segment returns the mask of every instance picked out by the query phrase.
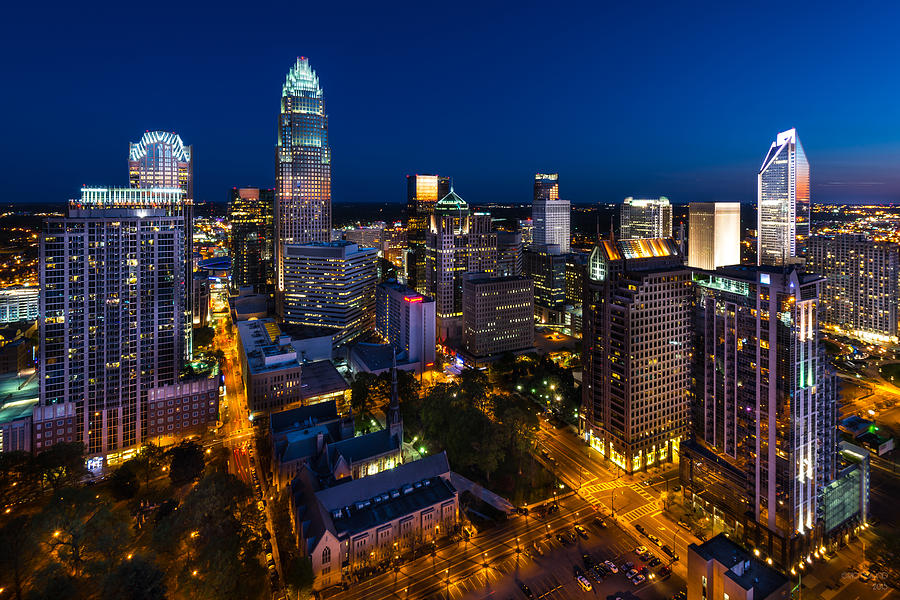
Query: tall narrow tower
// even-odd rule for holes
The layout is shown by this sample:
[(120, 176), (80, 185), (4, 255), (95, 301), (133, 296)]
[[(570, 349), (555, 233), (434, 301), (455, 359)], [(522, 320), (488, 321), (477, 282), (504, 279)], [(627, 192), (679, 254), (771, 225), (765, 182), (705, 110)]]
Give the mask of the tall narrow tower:
[(328, 122), (324, 107), (323, 93), (317, 76), (305, 57), (299, 57), (287, 75), (283, 88), (276, 151), (275, 225), (276, 247), (277, 298), (284, 297), (284, 245), (290, 243), (330, 242), (331, 225), (331, 151), (328, 141)]
[(772, 144), (758, 173), (758, 265), (784, 265), (790, 258), (803, 256), (810, 231), (810, 191), (809, 164), (795, 128), (780, 133)]

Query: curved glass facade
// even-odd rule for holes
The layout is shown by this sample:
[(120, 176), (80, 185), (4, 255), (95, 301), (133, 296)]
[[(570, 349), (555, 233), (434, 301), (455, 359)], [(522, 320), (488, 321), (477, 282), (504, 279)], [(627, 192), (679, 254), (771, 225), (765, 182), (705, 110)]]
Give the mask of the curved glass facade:
[(331, 154), (328, 139), (328, 123), (324, 108), (323, 93), (317, 76), (305, 57), (300, 57), (288, 73), (283, 87), (276, 153), (276, 215), (278, 291), (284, 291), (283, 245), (289, 243), (329, 242), (331, 229)]

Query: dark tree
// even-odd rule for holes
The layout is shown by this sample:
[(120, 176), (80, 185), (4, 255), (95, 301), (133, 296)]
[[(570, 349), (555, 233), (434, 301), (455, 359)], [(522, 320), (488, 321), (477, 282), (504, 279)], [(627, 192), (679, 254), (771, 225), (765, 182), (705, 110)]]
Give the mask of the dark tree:
[(179, 486), (192, 482), (201, 478), (205, 467), (205, 459), (202, 447), (198, 444), (192, 441), (183, 441), (169, 451), (170, 462), (169, 469), (169, 475), (171, 480), (174, 485)]
[(101, 596), (102, 600), (166, 600), (167, 588), (163, 572), (153, 563), (140, 557), (135, 556), (122, 562), (105, 578)]
[(77, 600), (83, 597), (77, 581), (63, 570), (58, 564), (52, 563), (34, 576), (34, 584), (26, 596), (26, 600), (58, 600), (64, 598), (68, 600)]
[(37, 471), (33, 455), (23, 451), (0, 453), (0, 505), (9, 505), (33, 499), (39, 492), (42, 482), (42, 477)]
[(83, 575), (88, 569), (94, 572), (104, 572), (119, 561), (131, 536), (128, 515), (114, 509), (104, 497), (96, 495), (87, 488), (66, 488), (54, 496), (39, 516), (41, 527), (37, 530), (40, 539), (57, 559), (77, 578)]
[(59, 443), (35, 456), (35, 468), (40, 477), (41, 481), (50, 486), (54, 492), (59, 492), (62, 488), (76, 485), (87, 473), (84, 454), (84, 444), (79, 442), (73, 443)]
[(116, 499), (121, 500), (125, 500), (133, 498), (136, 494), (140, 485), (130, 460), (116, 469), (111, 476), (109, 484), (111, 492)]
[(22, 600), (25, 581), (31, 572), (31, 567), (38, 553), (39, 548), (30, 518), (22, 516), (17, 516), (6, 522), (0, 530), (0, 581), (11, 582), (11, 593), (16, 600)]
[(145, 443), (141, 448), (136, 457), (128, 461), (136, 476), (142, 481), (145, 486), (149, 484), (150, 480), (158, 474), (161, 473), (160, 469), (165, 464), (166, 454), (160, 447), (152, 443)]

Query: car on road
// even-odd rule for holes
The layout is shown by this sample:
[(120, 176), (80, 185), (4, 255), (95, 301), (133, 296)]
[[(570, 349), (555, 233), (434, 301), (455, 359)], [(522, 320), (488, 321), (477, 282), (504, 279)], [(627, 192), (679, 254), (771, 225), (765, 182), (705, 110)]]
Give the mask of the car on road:
[(640, 533), (646, 535), (646, 532), (644, 528), (639, 524), (637, 524), (636, 526), (635, 524), (635, 529)]
[(690, 525), (686, 522), (682, 520), (679, 520), (678, 523), (679, 526), (686, 530), (690, 530)]
[(656, 536), (652, 534), (648, 534), (650, 535), (647, 535), (648, 539), (658, 546), (661, 545), (661, 540)]
[(644, 480), (643, 482), (642, 480), (642, 485), (648, 487), (654, 484), (649, 480)]
[(602, 529), (607, 527), (605, 520), (600, 517), (595, 517), (592, 522), (597, 527)]
[(645, 576), (641, 574), (637, 573), (632, 579), (632, 582), (634, 586), (638, 585), (646, 580)]
[(610, 560), (606, 560), (603, 564), (609, 569), (611, 573), (615, 574), (619, 572), (619, 570), (617, 566), (611, 561)]
[(666, 554), (674, 561), (678, 561), (680, 559), (679, 558), (675, 552), (667, 545), (663, 545), (661, 549)]
[(520, 589), (525, 596), (530, 599), (534, 599), (535, 597), (533, 593), (529, 587), (523, 582), (517, 580), (517, 584)]
[(577, 534), (584, 539), (588, 539), (588, 533), (584, 527), (580, 525), (576, 525), (575, 524), (574, 529)]
[(588, 592), (592, 590), (592, 586), (590, 582), (583, 576), (579, 576), (576, 578), (581, 587), (584, 591)]

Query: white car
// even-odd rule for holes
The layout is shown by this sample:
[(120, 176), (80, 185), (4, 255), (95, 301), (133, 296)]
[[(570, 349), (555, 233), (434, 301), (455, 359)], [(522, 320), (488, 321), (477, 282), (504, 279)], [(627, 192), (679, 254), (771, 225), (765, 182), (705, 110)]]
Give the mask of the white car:
[(636, 586), (645, 581), (645, 579), (644, 575), (637, 573), (632, 579), (632, 584)]
[(579, 575), (576, 579), (580, 585), (583, 590), (587, 592), (592, 590), (592, 585), (583, 575)]
[(618, 573), (619, 571), (618, 567), (611, 561), (607, 560), (603, 562), (609, 570), (614, 574)]

